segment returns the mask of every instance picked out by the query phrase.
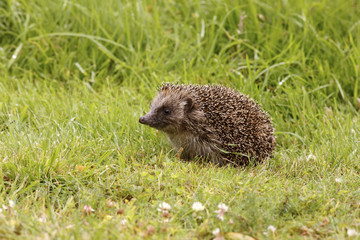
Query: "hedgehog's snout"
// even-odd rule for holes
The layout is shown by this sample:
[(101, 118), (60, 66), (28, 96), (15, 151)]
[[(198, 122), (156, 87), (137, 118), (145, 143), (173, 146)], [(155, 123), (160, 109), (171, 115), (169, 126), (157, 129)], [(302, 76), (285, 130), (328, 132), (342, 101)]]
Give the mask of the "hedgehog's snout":
[(139, 122), (142, 124), (146, 124), (146, 120), (145, 116), (143, 116), (139, 118)]
[(139, 122), (142, 124), (147, 125), (153, 128), (155, 128), (161, 130), (165, 127), (166, 127), (167, 124), (164, 118), (159, 117), (157, 114), (151, 111), (150, 112), (146, 114), (146, 115), (139, 118)]
[(139, 120), (140, 123), (144, 123), (145, 119), (144, 117), (140, 117)]
[(145, 115), (139, 118), (139, 123), (147, 125), (153, 127), (153, 126), (155, 123), (153, 114), (151, 113), (152, 112), (148, 113)]

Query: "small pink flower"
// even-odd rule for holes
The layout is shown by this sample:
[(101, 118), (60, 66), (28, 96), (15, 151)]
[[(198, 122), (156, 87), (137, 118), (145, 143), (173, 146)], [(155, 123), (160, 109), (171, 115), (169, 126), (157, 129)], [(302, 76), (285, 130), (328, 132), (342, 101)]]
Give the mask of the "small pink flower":
[(109, 199), (108, 198), (105, 202), (106, 207), (112, 208), (116, 206), (116, 203), (113, 201)]
[(172, 220), (168, 219), (170, 218), (170, 212), (171, 208), (170, 204), (166, 203), (167, 202), (164, 202), (160, 203), (158, 208), (157, 210), (162, 213), (162, 215), (164, 222), (168, 222)]
[(90, 215), (91, 213), (95, 211), (91, 206), (87, 205), (85, 205), (82, 211), (83, 211), (83, 213), (86, 217), (86, 215)]
[(218, 210), (215, 211), (216, 214), (217, 212), (217, 217), (222, 221), (224, 220), (224, 216), (225, 212), (227, 212), (229, 208), (228, 207), (228, 206), (222, 203), (221, 202), (218, 206)]

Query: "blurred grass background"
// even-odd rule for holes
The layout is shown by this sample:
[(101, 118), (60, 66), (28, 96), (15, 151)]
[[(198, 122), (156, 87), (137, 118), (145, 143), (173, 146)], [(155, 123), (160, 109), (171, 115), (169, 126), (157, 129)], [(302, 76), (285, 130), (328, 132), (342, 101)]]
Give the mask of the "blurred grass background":
[[(15, 211), (4, 208), (0, 219), (0, 236), (6, 238), (96, 238), (102, 236), (115, 239), (122, 238), (213, 238), (212, 229), (219, 227), (223, 236), (233, 231), (257, 238), (286, 239), (296, 237), (343, 239), (351, 228), (360, 232), (359, 126), (360, 4), (357, 0), (309, 1), (231, 1), (180, 1), (164, 0), (133, 1), (65, 0), (49, 1), (1, 0), (0, 5), (0, 111), (1, 201), (7, 207), (9, 199), (16, 202)], [(138, 118), (147, 111), (158, 86), (165, 81), (181, 83), (220, 84), (232, 87), (256, 99), (273, 118), (278, 142), (275, 158), (262, 165), (243, 169), (218, 168), (179, 161), (164, 136), (138, 123)], [(156, 209), (162, 200), (172, 204), (172, 221), (165, 224)], [(224, 222), (217, 220), (214, 211), (220, 201), (228, 204), (231, 212)], [(208, 209), (200, 219), (193, 215), (190, 204), (200, 200)], [(90, 204), (96, 211), (86, 218), (80, 209)], [(275, 234), (266, 232), (269, 225), (277, 226)], [(116, 208), (125, 209), (123, 215), (116, 216)], [(109, 207), (106, 201), (115, 201), (114, 207)], [(150, 225), (156, 231), (148, 231)]]

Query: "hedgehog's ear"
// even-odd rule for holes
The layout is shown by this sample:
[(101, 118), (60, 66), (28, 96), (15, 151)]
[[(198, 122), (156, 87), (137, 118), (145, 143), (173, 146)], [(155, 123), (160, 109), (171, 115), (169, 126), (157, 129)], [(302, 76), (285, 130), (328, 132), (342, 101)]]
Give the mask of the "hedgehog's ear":
[(195, 108), (193, 107), (195, 107), (192, 99), (190, 98), (186, 98), (185, 101), (185, 111), (190, 112)]

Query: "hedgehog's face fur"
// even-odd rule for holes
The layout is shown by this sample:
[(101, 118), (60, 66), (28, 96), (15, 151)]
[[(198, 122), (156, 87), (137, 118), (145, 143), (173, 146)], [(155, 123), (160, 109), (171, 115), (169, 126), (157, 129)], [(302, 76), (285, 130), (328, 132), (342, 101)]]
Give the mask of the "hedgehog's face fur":
[(187, 94), (164, 87), (154, 99), (151, 104), (150, 111), (144, 116), (139, 119), (139, 122), (143, 124), (149, 125), (149, 126), (165, 132), (169, 134), (173, 134), (178, 132), (183, 131), (188, 119), (191, 114), (195, 109), (192, 98)]

